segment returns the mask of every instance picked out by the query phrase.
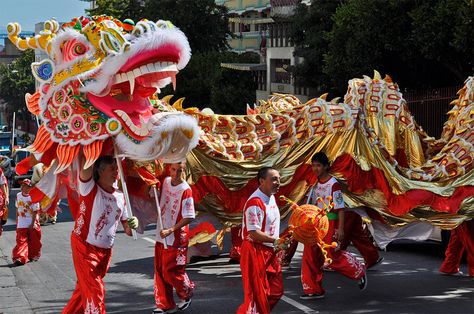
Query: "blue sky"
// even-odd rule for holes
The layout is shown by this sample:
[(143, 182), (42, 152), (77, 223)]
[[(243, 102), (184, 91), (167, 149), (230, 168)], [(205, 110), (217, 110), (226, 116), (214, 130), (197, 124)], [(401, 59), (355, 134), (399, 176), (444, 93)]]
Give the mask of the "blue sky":
[(54, 17), (57, 21), (68, 21), (73, 17), (78, 17), (85, 14), (85, 9), (90, 7), (90, 3), (77, 0), (1, 0), (0, 5), (0, 30), (3, 31), (6, 29), (6, 25), (10, 22), (18, 22), (22, 26), (22, 30), (34, 31), (34, 23), (43, 22)]

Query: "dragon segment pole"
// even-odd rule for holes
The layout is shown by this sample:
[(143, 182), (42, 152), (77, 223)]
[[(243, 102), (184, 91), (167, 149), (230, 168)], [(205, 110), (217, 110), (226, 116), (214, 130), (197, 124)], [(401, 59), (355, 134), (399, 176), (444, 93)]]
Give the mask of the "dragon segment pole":
[(15, 133), (16, 112), (13, 112), (13, 116), (12, 129), (12, 139), (11, 148), (12, 154), (13, 156), (14, 144)]
[[(122, 185), (122, 189), (125, 197), (126, 203), (126, 209), (129, 217), (132, 217), (132, 214), (131, 205), (128, 192), (123, 169), (121, 161), (117, 154), (117, 148), (115, 147), (114, 146), (115, 150), (116, 160), (120, 178)], [(136, 230), (132, 229), (132, 235), (134, 240), (137, 240), (137, 235)]]
[[(163, 225), (161, 213), (161, 208), (159, 202), (157, 190), (156, 185), (152, 185), (153, 189), (158, 216), (158, 226), (161, 232), (163, 229)], [(167, 245), (166, 238), (165, 238), (163, 243), (164, 249), (167, 249)]]

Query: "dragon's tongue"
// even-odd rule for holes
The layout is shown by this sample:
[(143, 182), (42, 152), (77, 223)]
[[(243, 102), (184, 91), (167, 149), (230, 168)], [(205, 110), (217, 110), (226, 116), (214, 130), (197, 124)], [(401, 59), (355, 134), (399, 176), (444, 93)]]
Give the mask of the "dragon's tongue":
[(89, 93), (88, 92), (87, 97), (94, 107), (103, 112), (110, 117), (116, 117), (115, 111), (120, 110), (128, 114), (133, 121), (136, 125), (140, 125), (141, 123), (139, 116), (145, 117), (149, 117), (151, 114), (151, 105), (148, 100), (148, 99), (135, 94), (129, 97), (124, 97), (123, 99), (119, 100), (114, 97), (107, 95), (103, 97), (99, 97)]

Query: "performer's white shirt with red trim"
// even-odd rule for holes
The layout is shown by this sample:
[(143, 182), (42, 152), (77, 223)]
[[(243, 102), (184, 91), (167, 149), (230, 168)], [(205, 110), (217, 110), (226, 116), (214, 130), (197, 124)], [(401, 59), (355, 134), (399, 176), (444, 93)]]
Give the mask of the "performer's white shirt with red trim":
[(38, 203), (32, 203), (31, 197), (29, 195), (25, 196), (21, 192), (17, 193), (15, 205), (17, 209), (17, 228), (27, 228), (31, 225), (33, 213), (39, 211), (40, 207)]
[(79, 179), (79, 189), (80, 197), (78, 218), (77, 216), (73, 233), (80, 237), (88, 243), (100, 248), (112, 248), (116, 235), (117, 228), (120, 221), (125, 222), (129, 217), (125, 205), (125, 201), (124, 194), (120, 191), (116, 189), (113, 193), (109, 193), (104, 190), (91, 178), (89, 181), (85, 182)]
[[(163, 228), (166, 229), (171, 228), (183, 218), (195, 218), (195, 211), (193, 198), (191, 189), (187, 182), (183, 181), (181, 184), (174, 186), (171, 183), (171, 177), (167, 177), (163, 180), (160, 203)], [(187, 246), (188, 240), (188, 226), (184, 226), (181, 230), (177, 230), (169, 235), (165, 239), (161, 239), (159, 227), (157, 228), (156, 237), (156, 241), (162, 243), (166, 240), (166, 244), (169, 246)]]
[[(334, 207), (332, 211), (336, 212), (340, 209), (342, 209), (345, 207), (344, 202), (341, 185), (334, 177), (330, 177), (330, 179), (325, 182), (317, 182), (315, 186), (311, 189), (307, 195), (309, 204), (313, 204), (321, 208), (324, 208), (324, 204), (328, 204), (328, 197), (331, 196), (334, 204)], [(317, 198), (322, 198), (322, 202), (320, 199)]]
[[(242, 236), (244, 240), (253, 241), (249, 235), (249, 231), (260, 230), (270, 237), (277, 239), (279, 237), (280, 229), (280, 213), (274, 196), (272, 194), (270, 197), (265, 194), (258, 188), (250, 197), (247, 201), (244, 208), (242, 228)], [(267, 246), (273, 247), (273, 243), (262, 243)]]

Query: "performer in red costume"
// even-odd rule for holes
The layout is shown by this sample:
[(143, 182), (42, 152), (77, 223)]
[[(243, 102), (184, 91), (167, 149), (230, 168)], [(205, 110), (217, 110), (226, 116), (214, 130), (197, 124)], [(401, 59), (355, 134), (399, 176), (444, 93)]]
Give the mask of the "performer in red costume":
[[(194, 288), (194, 284), (189, 278), (185, 271), (188, 246), (189, 241), (188, 232), (188, 225), (195, 217), (195, 211), (191, 188), (183, 178), (184, 173), (186, 166), (185, 162), (170, 164), (170, 176), (163, 180), (160, 204), (162, 215), (163, 230), (157, 229), (154, 264), (155, 264), (154, 294), (157, 308), (152, 313), (173, 313), (178, 310), (184, 310), (189, 307)], [(176, 305), (173, 296), (173, 287), (181, 301)], [(164, 247), (165, 240), (167, 245), (166, 250)]]
[(466, 251), (468, 267), (468, 272), (470, 277), (474, 277), (474, 219), (472, 219), (464, 222), (456, 228), (452, 230), (449, 243), (445, 255), (445, 259), (440, 269), (440, 272), (447, 275), (455, 275), (460, 274), (459, 267), (464, 251)]
[[(328, 213), (329, 223), (329, 229), (324, 241), (329, 244), (335, 240), (340, 244), (344, 239), (344, 202), (340, 185), (328, 172), (329, 166), (329, 161), (325, 153), (319, 152), (312, 157), (312, 163), (313, 169), (318, 177), (318, 181), (314, 187), (309, 191), (307, 202), (318, 206), (324, 209), (324, 204), (332, 199), (333, 205), (333, 209)], [(324, 258), (323, 254), (319, 246), (315, 245), (311, 246), (305, 245), (303, 253), (301, 277), (304, 293), (300, 298), (303, 299), (313, 299), (325, 297), (325, 292), (322, 286)], [(332, 259), (330, 268), (354, 280), (358, 280), (359, 287), (362, 291), (366, 288), (367, 282), (364, 266), (357, 260), (355, 256), (348, 252), (343, 250), (341, 250), (339, 246), (333, 249), (329, 247), (328, 252), (328, 257)]]
[(360, 253), (364, 259), (366, 269), (369, 269), (379, 264), (383, 261), (383, 257), (380, 257), (378, 249), (375, 245), (367, 228), (364, 228), (363, 222), (361, 216), (355, 212), (347, 209), (344, 214), (344, 237), (340, 245), (340, 250), (346, 250), (351, 242)]
[(280, 241), (279, 237), (280, 221), (280, 213), (274, 195), (278, 191), (280, 184), (280, 176), (278, 171), (270, 167), (265, 167), (260, 169), (257, 176), (259, 187), (250, 197), (246, 203), (243, 212), (242, 234), (243, 238), (240, 263), (244, 294), (244, 303), (238, 308), (237, 313), (256, 313), (265, 314), (269, 313), (283, 295), (283, 283), (281, 267), (276, 254), (276, 250), (283, 249), (289, 243)]
[(26, 264), (29, 261), (37, 261), (41, 255), (41, 231), (38, 218), (38, 215), (40, 208), (38, 203), (33, 203), (29, 194), (32, 185), (30, 179), (24, 179), (21, 183), (21, 192), (18, 193), (16, 198), (17, 218), (16, 241), (16, 245), (13, 250), (12, 255), (13, 264), (17, 266)]
[(79, 211), (75, 218), (75, 223), (71, 238), (72, 255), (77, 278), (77, 284), (70, 300), (64, 309), (62, 313), (106, 313), (104, 301), (105, 293), (103, 278), (106, 274), (109, 267), (114, 242), (118, 225), (120, 221), (127, 235), (132, 235), (131, 229), (136, 229), (138, 225), (137, 217), (129, 217), (126, 210), (124, 194), (120, 191), (116, 190), (114, 186), (118, 176), (118, 169), (115, 159), (111, 156), (100, 156), (93, 166), (83, 170), (84, 157), (81, 153), (80, 158), (79, 193)]

